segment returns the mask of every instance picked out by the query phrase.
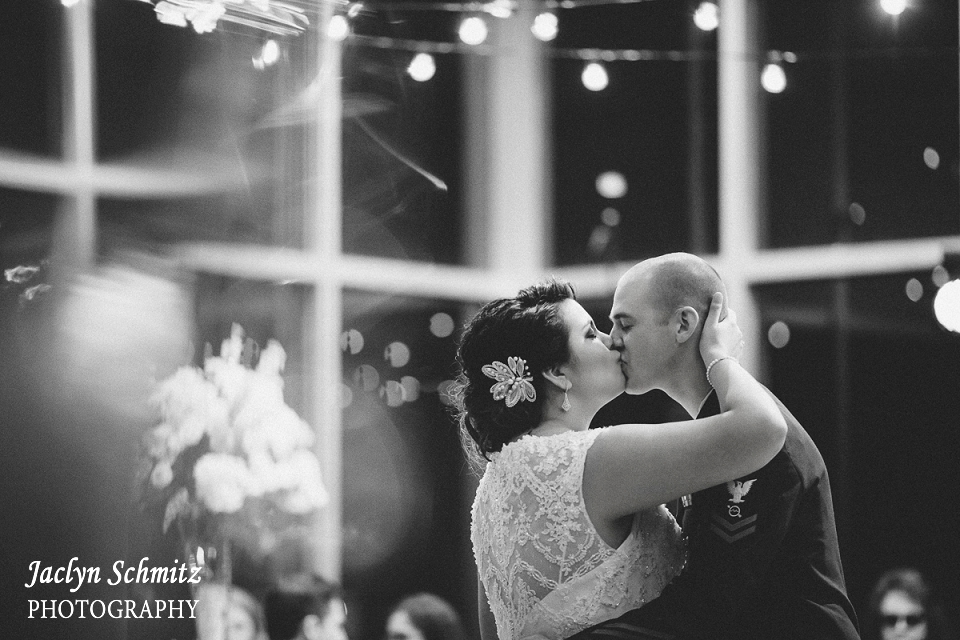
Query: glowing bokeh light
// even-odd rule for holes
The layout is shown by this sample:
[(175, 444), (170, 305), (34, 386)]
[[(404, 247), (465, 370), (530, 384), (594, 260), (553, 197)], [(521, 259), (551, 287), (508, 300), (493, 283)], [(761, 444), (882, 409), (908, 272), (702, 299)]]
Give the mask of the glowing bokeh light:
[(606, 207), (601, 213), (601, 219), (604, 225), (611, 227), (615, 227), (619, 225), (621, 221), (621, 215), (619, 211), (611, 207)]
[(880, 6), (885, 12), (892, 16), (897, 16), (903, 13), (907, 5), (906, 0), (880, 0)]
[(931, 147), (926, 147), (923, 152), (923, 159), (926, 166), (932, 170), (936, 170), (940, 164), (940, 156), (938, 152)]
[(946, 283), (939, 289), (935, 297), (933, 306), (936, 318), (941, 325), (946, 329), (953, 332), (960, 333), (960, 278)]
[(75, 6), (79, 3), (79, 0), (61, 0), (61, 4), (65, 7), (69, 8)]
[(278, 44), (275, 40), (271, 39), (265, 42), (262, 50), (261, 57), (265, 64), (269, 66), (276, 63), (280, 58), (280, 48)]
[(474, 16), (465, 19), (461, 24), (459, 28), (459, 36), (462, 42), (469, 45), (477, 45), (481, 44), (486, 40), (488, 33), (488, 29), (486, 23), (482, 18)]
[(781, 321), (775, 321), (770, 327), (768, 331), (768, 340), (773, 347), (777, 349), (783, 349), (789, 342), (791, 338), (789, 326), (785, 323)]
[(536, 38), (544, 42), (551, 41), (557, 37), (559, 24), (557, 16), (553, 13), (545, 12), (536, 16), (531, 27), (532, 32)]
[(347, 18), (341, 15), (334, 15), (331, 19), (328, 25), (327, 36), (336, 41), (343, 41), (349, 33), (350, 29)]
[(404, 376), (400, 378), (400, 383), (403, 388), (404, 394), (404, 400), (407, 402), (414, 402), (419, 398), (420, 392), (420, 383), (418, 379), (412, 376)]
[(907, 296), (911, 301), (916, 302), (922, 298), (923, 294), (923, 285), (917, 278), (912, 278), (907, 281), (905, 288), (905, 292)]
[(353, 372), (353, 378), (355, 385), (361, 387), (363, 391), (372, 391), (378, 388), (380, 381), (380, 376), (378, 371), (373, 366), (366, 364), (362, 364)]
[(384, 359), (392, 366), (396, 368), (403, 367), (409, 362), (411, 353), (409, 347), (405, 344), (401, 342), (393, 342), (386, 347), (384, 353)]
[(385, 398), (387, 405), (391, 407), (397, 407), (402, 405), (405, 402), (403, 386), (398, 381), (390, 380), (380, 389), (381, 397)]
[(585, 65), (582, 75), (582, 82), (587, 89), (593, 91), (600, 91), (606, 88), (609, 84), (609, 80), (606, 69), (602, 64), (596, 62), (592, 62)]
[(362, 334), (354, 328), (343, 332), (340, 337), (340, 345), (341, 351), (348, 352), (352, 355), (358, 354), (364, 348), (364, 339)]
[(764, 68), (761, 74), (761, 84), (764, 89), (770, 93), (779, 94), (785, 90), (787, 83), (786, 75), (783, 67), (775, 63), (769, 63)]
[(945, 285), (950, 279), (949, 273), (942, 265), (938, 265), (932, 270), (931, 279), (934, 285), (939, 288)]
[(453, 332), (455, 328), (455, 324), (453, 318), (447, 313), (440, 312), (433, 315), (430, 320), (430, 333), (437, 337), (442, 338), (450, 336)]
[(435, 75), (436, 69), (436, 65), (433, 56), (428, 53), (421, 52), (414, 56), (407, 69), (408, 74), (415, 80), (419, 82), (424, 82), (429, 80)]
[(866, 212), (863, 206), (860, 203), (852, 202), (848, 208), (848, 214), (852, 222), (858, 226), (862, 226), (865, 222), (866, 218)]
[(253, 58), (253, 64), (255, 68), (261, 70), (275, 64), (280, 60), (281, 52), (279, 45), (275, 40), (270, 39), (265, 42), (259, 54)]
[(588, 240), (588, 249), (592, 256), (601, 256), (608, 248), (613, 237), (613, 232), (611, 227), (602, 224), (594, 227)]
[(623, 197), (627, 192), (627, 181), (625, 177), (622, 173), (615, 171), (606, 171), (598, 176), (596, 180), (596, 191), (603, 197), (609, 199), (615, 199)]
[(716, 29), (719, 25), (719, 8), (714, 2), (701, 2), (695, 11), (693, 18), (696, 26), (703, 31), (711, 31)]

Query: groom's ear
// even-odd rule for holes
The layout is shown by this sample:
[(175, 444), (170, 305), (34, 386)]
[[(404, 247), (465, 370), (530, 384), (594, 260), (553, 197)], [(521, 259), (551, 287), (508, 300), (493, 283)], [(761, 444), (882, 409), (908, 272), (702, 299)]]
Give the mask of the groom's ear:
[(692, 306), (684, 306), (676, 310), (674, 314), (675, 325), (675, 337), (678, 344), (684, 343), (696, 334), (700, 321), (699, 313)]
[(555, 385), (559, 390), (563, 391), (569, 389), (570, 384), (566, 376), (561, 372), (559, 367), (553, 367), (542, 372), (543, 377), (549, 382)]

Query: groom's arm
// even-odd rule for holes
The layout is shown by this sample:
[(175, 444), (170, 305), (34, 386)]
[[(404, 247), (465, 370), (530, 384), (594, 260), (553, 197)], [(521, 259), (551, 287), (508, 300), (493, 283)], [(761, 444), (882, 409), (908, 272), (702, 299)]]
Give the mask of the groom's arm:
[(748, 481), (755, 480), (744, 494), (732, 495), (724, 485), (707, 491), (702, 505), (694, 502), (696, 525), (690, 539), (691, 553), (688, 569), (676, 581), (671, 614), (680, 638), (714, 638), (719, 630), (734, 629), (739, 615), (754, 605), (761, 593), (765, 578), (778, 568), (773, 566), (788, 530), (796, 515), (802, 493), (802, 481), (796, 467), (782, 450), (770, 463), (757, 472), (739, 479), (741, 492)]

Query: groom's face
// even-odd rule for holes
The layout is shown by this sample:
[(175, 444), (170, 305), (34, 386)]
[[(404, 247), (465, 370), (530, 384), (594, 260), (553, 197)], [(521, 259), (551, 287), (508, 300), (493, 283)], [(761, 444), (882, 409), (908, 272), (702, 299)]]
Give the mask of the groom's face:
[(661, 380), (669, 365), (669, 359), (674, 350), (674, 341), (669, 322), (669, 316), (654, 304), (654, 297), (647, 282), (642, 278), (626, 276), (619, 282), (615, 292), (611, 314), (613, 328), (610, 334), (614, 348), (621, 352), (621, 368), (627, 380), (626, 391), (631, 394), (641, 394), (661, 386)]

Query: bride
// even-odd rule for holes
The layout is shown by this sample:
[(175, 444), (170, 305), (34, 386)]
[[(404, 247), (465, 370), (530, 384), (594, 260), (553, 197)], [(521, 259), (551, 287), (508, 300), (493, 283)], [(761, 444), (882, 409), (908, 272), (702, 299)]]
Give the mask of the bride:
[(722, 295), (715, 293), (701, 334), (700, 352), (724, 410), (720, 415), (698, 420), (652, 425), (630, 424), (587, 430), (593, 416), (605, 404), (625, 390), (618, 351), (612, 351), (609, 336), (599, 332), (567, 283), (553, 280), (524, 289), (516, 297), (488, 302), (466, 326), (457, 356), (460, 367), (458, 402), (461, 430), (467, 456), (485, 467), (472, 509), (471, 538), (480, 581), (480, 619), (482, 640), (562, 639), (656, 599), (668, 582), (683, 569), (686, 553), (679, 526), (662, 503), (757, 470), (775, 455), (784, 442), (786, 426), (780, 413), (759, 384), (736, 362), (742, 335), (731, 313), (721, 322)]

